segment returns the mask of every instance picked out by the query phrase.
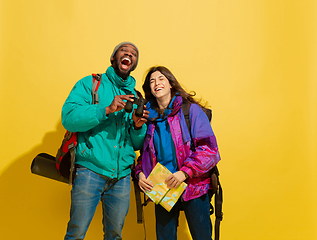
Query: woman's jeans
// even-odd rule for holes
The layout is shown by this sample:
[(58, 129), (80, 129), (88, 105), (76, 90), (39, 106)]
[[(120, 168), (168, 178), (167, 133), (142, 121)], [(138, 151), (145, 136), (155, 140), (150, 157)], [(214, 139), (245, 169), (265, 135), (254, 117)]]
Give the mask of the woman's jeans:
[(201, 197), (190, 200), (186, 202), (179, 199), (170, 212), (166, 210), (160, 205), (155, 205), (156, 225), (156, 230), (157, 240), (177, 240), (177, 230), (179, 214), (181, 208), (184, 210), (187, 221), (191, 235), (193, 240), (212, 240), (212, 226), (210, 216), (210, 199), (207, 193)]
[(68, 224), (65, 240), (76, 239), (84, 239), (86, 232), (93, 217), (97, 206), (100, 200), (102, 202), (103, 214), (103, 222), (104, 240), (121, 240), (122, 238), (121, 233), (126, 215), (127, 215), (129, 207), (131, 180), (130, 175), (120, 180), (112, 179), (93, 172), (83, 167), (77, 168), (76, 176), (73, 187), (71, 191), (71, 201), (70, 220)]

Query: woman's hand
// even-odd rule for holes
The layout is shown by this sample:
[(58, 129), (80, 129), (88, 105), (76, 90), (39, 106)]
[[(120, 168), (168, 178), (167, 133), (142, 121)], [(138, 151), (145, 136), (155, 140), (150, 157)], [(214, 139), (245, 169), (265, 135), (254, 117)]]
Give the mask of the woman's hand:
[(139, 181), (138, 183), (140, 188), (143, 192), (147, 191), (151, 191), (153, 187), (153, 184), (148, 181), (145, 176), (143, 172), (140, 172), (139, 175)]
[(182, 171), (177, 171), (166, 178), (165, 182), (167, 185), (167, 187), (171, 189), (172, 188), (177, 188), (180, 184), (186, 180), (186, 177), (184, 172)]

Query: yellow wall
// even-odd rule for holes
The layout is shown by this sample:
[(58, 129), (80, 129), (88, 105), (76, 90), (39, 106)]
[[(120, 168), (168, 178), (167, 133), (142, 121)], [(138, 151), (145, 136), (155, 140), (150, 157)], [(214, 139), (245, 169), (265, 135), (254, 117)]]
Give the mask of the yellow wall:
[[(224, 220), (221, 226), (221, 239), (226, 240), (268, 240), (298, 239), (311, 240), (317, 239), (316, 220), (316, 170), (317, 72), (316, 68), (317, 58), (316, 42), (317, 38), (317, 3), (313, 0), (198, 0), (169, 0), (107, 1), (103, 0), (75, 1), (2, 0), (0, 4), (1, 28), (1, 72), (0, 103), (1, 108), (0, 217), (1, 239), (62, 239), (65, 232), (69, 211), (70, 186), (31, 174), (30, 165), (33, 158), (40, 152), (55, 154), (64, 132), (60, 120), (60, 112), (62, 105), (75, 82), (81, 78), (94, 72), (102, 72), (110, 65), (109, 58), (114, 46), (121, 41), (128, 40), (134, 42), (140, 49), (139, 67), (133, 72), (140, 90), (145, 70), (156, 64), (167, 65), (188, 90), (195, 90), (198, 96), (208, 101), (213, 110), (213, 127), (218, 140), (222, 158), (220, 163), (221, 179), (224, 190)], [(143, 226), (137, 224), (134, 197), (132, 196), (130, 209), (123, 232), (124, 240), (143, 240)], [(87, 236), (86, 240), (101, 239), (101, 209), (99, 206)], [(146, 207), (147, 240), (155, 239), (153, 205)], [(180, 240), (190, 239), (183, 215), (179, 230)]]

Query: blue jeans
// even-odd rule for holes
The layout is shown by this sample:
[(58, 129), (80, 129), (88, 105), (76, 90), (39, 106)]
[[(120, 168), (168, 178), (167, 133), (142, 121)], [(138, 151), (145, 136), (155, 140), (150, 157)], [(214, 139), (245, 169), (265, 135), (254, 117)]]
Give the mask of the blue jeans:
[(201, 197), (190, 200), (186, 202), (179, 199), (170, 212), (166, 210), (160, 205), (155, 205), (156, 225), (156, 230), (157, 240), (177, 240), (177, 232), (179, 213), (182, 207), (185, 213), (190, 232), (193, 240), (212, 240), (212, 226), (210, 216), (210, 199), (207, 193)]
[(87, 230), (94, 215), (97, 206), (100, 200), (102, 202), (103, 214), (103, 222), (104, 240), (122, 240), (121, 232), (127, 212), (128, 213), (130, 197), (131, 179), (130, 175), (118, 181), (98, 174), (84, 167), (77, 168), (76, 176), (73, 187), (71, 191), (71, 199), (70, 220), (68, 224), (65, 240), (76, 239), (84, 239)]

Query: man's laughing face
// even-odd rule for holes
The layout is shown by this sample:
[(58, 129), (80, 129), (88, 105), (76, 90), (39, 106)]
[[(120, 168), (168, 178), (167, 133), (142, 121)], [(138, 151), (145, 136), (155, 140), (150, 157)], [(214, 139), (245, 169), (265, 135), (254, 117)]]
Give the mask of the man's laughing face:
[(112, 65), (116, 71), (118, 75), (124, 79), (126, 79), (130, 73), (132, 71), (133, 71), (136, 66), (137, 63), (138, 53), (137, 49), (133, 46), (129, 44), (124, 44), (119, 48), (114, 56), (111, 60), (112, 60)]

